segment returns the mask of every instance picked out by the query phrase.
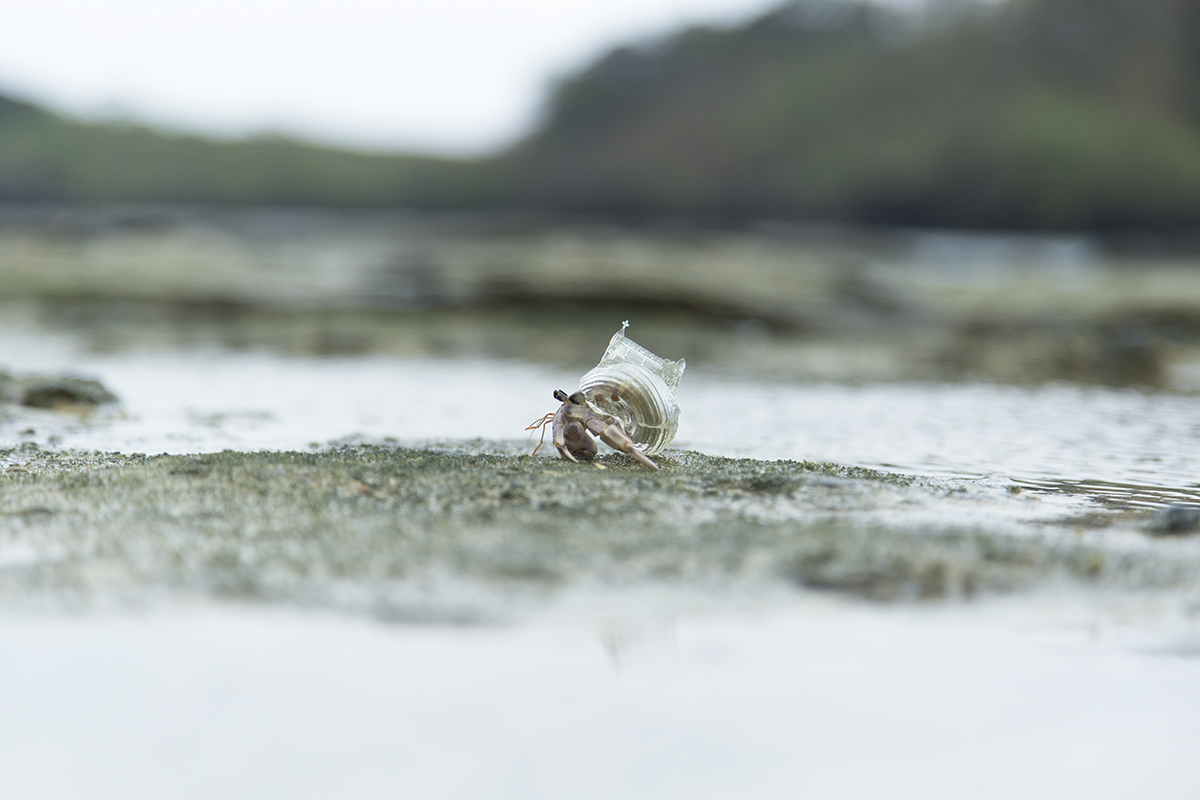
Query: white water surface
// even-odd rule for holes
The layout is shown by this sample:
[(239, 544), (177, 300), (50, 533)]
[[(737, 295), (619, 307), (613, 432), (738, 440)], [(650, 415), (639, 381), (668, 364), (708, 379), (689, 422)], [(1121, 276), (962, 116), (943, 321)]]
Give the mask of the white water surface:
[[(723, 380), (689, 367), (680, 388), (681, 423), (674, 446), (734, 457), (825, 461), (948, 477), (990, 477), (1051, 486), (1087, 485), (1099, 492), (1160, 492), (1162, 500), (1200, 500), (1200, 395), (1060, 384), (1030, 387), (977, 384), (893, 384), (772, 383)], [(31, 411), (0, 422), (0, 447), (27, 441), (53, 447), (137, 453), (198, 453), (224, 450), (303, 450), (346, 439), (411, 443), (481, 439), (501, 441), (528, 439), (524, 427), (557, 405), (552, 390), (577, 388), (579, 374), (520, 362), (489, 360), (411, 360), (383, 357), (287, 357), (267, 352), (198, 351), (94, 354), (77, 351), (68, 339), (0, 338), (0, 370), (33, 373), (68, 372), (97, 378), (121, 399), (120, 405), (84, 420), (52, 412)]]
[(321, 614), (237, 609), (177, 610), (130, 617), (0, 618), (0, 685), (6, 687), (0, 749), (6, 797), (19, 798), (488, 798), (862, 798), (1195, 798), (1200, 792), (1195, 755), (1200, 744), (1200, 629), (1192, 622), (1140, 608), (1135, 628), (1115, 621), (1132, 610), (1040, 605), (884, 609), (810, 600), (771, 611), (726, 613), (671, 620), (542, 621), (511, 628), (389, 626)]

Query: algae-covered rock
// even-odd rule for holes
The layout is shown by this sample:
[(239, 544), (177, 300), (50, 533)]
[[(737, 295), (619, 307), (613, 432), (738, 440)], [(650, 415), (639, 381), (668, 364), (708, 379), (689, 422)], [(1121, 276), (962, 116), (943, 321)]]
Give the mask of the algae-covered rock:
[(998, 487), (924, 479), (809, 462), (735, 460), (670, 450), (660, 455), (661, 473), (646, 472), (623, 455), (604, 456), (588, 467), (548, 458), (367, 446), (341, 447), (312, 453), (276, 452), (144, 457), (64, 455), (29, 447), (0, 452), (0, 596), (9, 602), (110, 597), (144, 599), (164, 593), (281, 601), (365, 610), (391, 617), (474, 618), (510, 612), (516, 603), (575, 587), (675, 586), (698, 590), (831, 590), (878, 600), (964, 597), (1037, 585), (1062, 576), (1104, 586), (1196, 586), (1200, 548), (1164, 553), (1160, 543), (1138, 533), (1076, 530), (1026, 492), (1014, 495)]
[(1200, 533), (1200, 508), (1190, 505), (1179, 503), (1173, 503), (1151, 515), (1147, 521), (1145, 527), (1148, 533), (1155, 536), (1176, 536)]
[(32, 376), (16, 377), (0, 372), (0, 402), (14, 403), (26, 407), (53, 410), (76, 410), (89, 409), (104, 404), (117, 402), (118, 398), (98, 381), (74, 376)]

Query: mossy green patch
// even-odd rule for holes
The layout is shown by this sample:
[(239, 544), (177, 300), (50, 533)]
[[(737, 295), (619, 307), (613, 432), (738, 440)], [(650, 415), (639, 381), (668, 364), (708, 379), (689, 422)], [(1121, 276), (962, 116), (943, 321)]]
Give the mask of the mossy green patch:
[(1109, 553), (1106, 543), (1068, 536), (1055, 526), (969, 521), (961, 509), (1029, 501), (998, 489), (986, 496), (935, 481), (810, 462), (736, 460), (678, 451), (663, 453), (660, 473), (649, 473), (621, 454), (578, 465), (548, 458), (377, 446), (347, 446), (315, 452), (233, 452), (188, 456), (66, 455), (28, 448), (0, 452), (0, 552), (25, 552), (24, 559), (0, 559), (0, 596), (11, 601), (108, 597), (145, 598), (158, 593), (248, 598), (356, 608), (403, 616), (494, 612), (516, 596), (540, 596), (564, 586), (663, 583), (688, 586), (807, 587), (884, 600), (954, 597), (1025, 587), (1061, 574), (1092, 582), (1194, 585), (1199, 558), (1158, 557), (1152, 546), (1135, 553)]

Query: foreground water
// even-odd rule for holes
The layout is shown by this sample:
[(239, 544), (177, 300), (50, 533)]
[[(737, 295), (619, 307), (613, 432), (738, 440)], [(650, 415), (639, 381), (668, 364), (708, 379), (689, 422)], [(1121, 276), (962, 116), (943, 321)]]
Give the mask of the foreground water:
[(1195, 768), (1200, 696), (1200, 630), (1174, 615), (1143, 607), (1107, 608), (1042, 600), (1035, 605), (929, 609), (861, 608), (811, 599), (756, 611), (695, 613), (675, 618), (622, 617), (619, 606), (607, 620), (547, 619), (513, 628), (391, 627), (324, 615), (230, 609), (47, 620), (0, 617), (0, 683), (7, 687), (0, 737), (6, 796), (25, 798), (326, 798), (604, 798), (981, 797), (1194, 798), (1200, 785)]

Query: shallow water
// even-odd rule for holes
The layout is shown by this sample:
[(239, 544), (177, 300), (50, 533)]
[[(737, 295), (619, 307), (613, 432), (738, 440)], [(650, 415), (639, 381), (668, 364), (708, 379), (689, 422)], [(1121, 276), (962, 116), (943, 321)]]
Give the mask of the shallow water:
[[(723, 379), (690, 366), (680, 388), (681, 424), (674, 446), (733, 457), (824, 461), (945, 477), (985, 477), (1013, 481), (1031, 488), (1089, 495), (1106, 502), (1139, 507), (1200, 500), (1200, 395), (1060, 384), (1028, 387), (969, 383), (776, 383)], [(552, 389), (577, 387), (579, 373), (516, 361), (366, 357), (289, 357), (267, 352), (189, 351), (101, 354), (83, 353), (67, 338), (28, 337), (0, 342), (10, 371), (68, 372), (97, 377), (123, 400), (120, 406), (87, 419), (33, 410), (0, 422), (0, 445), (29, 441), (50, 447), (156, 454), (270, 449), (303, 450), (341, 440), (444, 442), (478, 439), (512, 443), (513, 452), (536, 443), (522, 429), (555, 405)]]
[[(1192, 798), (1200, 788), (1193, 757), (1200, 738), (1200, 664), (1196, 626), (1169, 613), (1064, 603), (917, 610), (850, 607), (812, 598), (787, 608), (664, 619), (543, 620), (516, 628), (390, 627), (326, 615), (228, 609), (48, 620), (0, 617), (0, 683), (13, 689), (0, 722), (0, 746), (7, 796), (49, 798), (267, 797), (594, 798), (881, 797)], [(1146, 623), (1131, 629), (1119, 616), (1133, 612)]]

